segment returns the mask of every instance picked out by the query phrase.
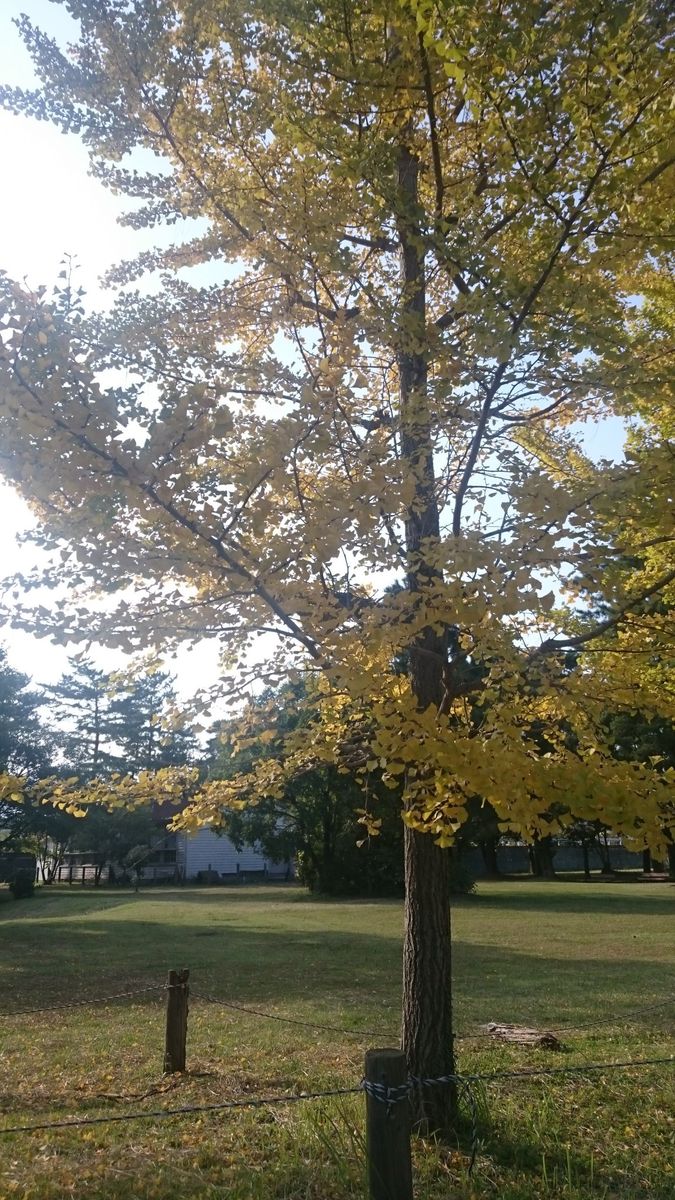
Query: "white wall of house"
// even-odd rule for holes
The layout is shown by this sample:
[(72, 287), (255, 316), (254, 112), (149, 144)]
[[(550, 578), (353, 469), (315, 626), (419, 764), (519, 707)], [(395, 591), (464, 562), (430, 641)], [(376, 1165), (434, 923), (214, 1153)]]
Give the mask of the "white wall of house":
[(178, 836), (177, 852), (177, 864), (181, 869), (185, 879), (189, 880), (196, 877), (200, 871), (213, 871), (221, 875), (244, 874), (248, 872), (262, 873), (267, 869), (275, 875), (283, 873), (285, 864), (274, 864), (251, 846), (245, 846), (238, 851), (227, 836), (217, 834), (211, 829), (205, 828), (191, 834), (182, 834)]
[[(238, 875), (245, 878), (247, 873), (254, 878), (267, 875), (274, 879), (293, 877), (292, 864), (276, 863), (268, 859), (253, 846), (247, 845), (238, 851), (227, 836), (216, 834), (212, 829), (204, 828), (192, 833), (167, 833), (162, 845), (161, 832), (151, 855), (141, 868), (141, 877), (148, 882), (170, 881), (178, 877), (188, 881), (197, 879), (200, 873), (210, 871), (233, 880)], [(57, 870), (57, 880), (61, 882), (90, 882), (94, 880), (95, 868), (85, 854), (70, 853)], [(102, 875), (103, 881), (107, 881), (109, 876), (107, 866)], [(120, 868), (116, 865), (115, 874), (120, 875)]]

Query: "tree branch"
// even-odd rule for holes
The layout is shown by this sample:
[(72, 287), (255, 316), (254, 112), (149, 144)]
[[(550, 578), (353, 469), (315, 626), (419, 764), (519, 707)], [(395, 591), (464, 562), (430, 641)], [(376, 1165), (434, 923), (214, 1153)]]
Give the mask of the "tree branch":
[(572, 649), (583, 645), (599, 637), (604, 633), (615, 627), (636, 608), (651, 598), (655, 598), (662, 589), (675, 580), (675, 568), (662, 576), (652, 585), (624, 604), (616, 613), (583, 633), (564, 639), (549, 638), (541, 644), (534, 653), (534, 657), (554, 652), (559, 649)]
[(442, 165), (438, 136), (437, 121), (429, 60), (425, 49), (423, 33), (418, 33), (418, 40), (429, 127), (435, 185), (435, 214), (438, 220), (442, 219), (444, 206), (444, 187)]
[[(246, 580), (252, 593), (258, 596), (273, 611), (275, 615), (305, 647), (313, 659), (320, 659), (321, 655), (316, 641), (307, 635), (284, 608), (280, 601), (270, 592), (256, 575), (230, 552), (219, 537), (203, 530), (195, 520), (180, 511), (172, 500), (163, 500), (153, 484), (136, 480), (127, 466), (109, 451), (99, 446), (84, 434), (73, 431), (66, 422), (51, 412), (49, 418), (52, 424), (95, 459), (105, 463), (113, 475), (126, 480), (127, 484), (150, 499), (153, 504), (199, 541), (207, 544), (221, 561), (235, 574)], [(39, 411), (42, 407), (38, 394), (23, 377), (16, 361), (12, 368), (20, 386), (34, 399)]]

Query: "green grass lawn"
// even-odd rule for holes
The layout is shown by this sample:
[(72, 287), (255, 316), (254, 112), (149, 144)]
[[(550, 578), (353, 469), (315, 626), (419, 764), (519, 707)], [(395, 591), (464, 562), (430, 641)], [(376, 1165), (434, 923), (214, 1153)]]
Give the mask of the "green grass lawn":
[[(157, 990), (101, 1004), (0, 1019), (0, 1124), (4, 1127), (65, 1119), (74, 1115), (104, 1115), (359, 1084), (364, 1050), (375, 1044), (397, 1044), (402, 906), (396, 902), (321, 902), (292, 887), (127, 892), (43, 888), (33, 900), (13, 902), (0, 892), (0, 1011), (5, 1012), (159, 985)], [(674, 889), (671, 885), (522, 883), (482, 884), (477, 895), (458, 901), (453, 910), (456, 1026), (466, 1036), (490, 1019), (550, 1027), (599, 1023), (563, 1033), (563, 1053), (521, 1048), (467, 1036), (459, 1044), (459, 1067), (466, 1073), (668, 1056), (673, 1053), (675, 1002), (629, 1018), (631, 1011), (675, 995)], [(207, 1200), (343, 1200), (364, 1196), (363, 1096), (0, 1137), (0, 1199), (51, 1200), (85, 1195), (92, 1200)], [(495, 1081), (478, 1088), (480, 1146), (475, 1171), (468, 1177), (469, 1147), (414, 1142), (417, 1199), (534, 1200), (544, 1197), (671, 1200), (674, 1194), (675, 1070), (667, 1066), (597, 1075)], [(187, 1075), (162, 1077), (164, 995), (160, 989), (169, 967), (192, 970)], [(302, 1021), (338, 1026), (353, 1036), (260, 1018), (207, 1001), (206, 995)]]

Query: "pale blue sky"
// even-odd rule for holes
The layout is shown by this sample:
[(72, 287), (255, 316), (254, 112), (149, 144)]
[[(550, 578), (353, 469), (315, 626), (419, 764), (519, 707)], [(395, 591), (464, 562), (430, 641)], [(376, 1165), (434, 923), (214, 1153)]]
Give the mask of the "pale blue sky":
[[(65, 136), (46, 123), (0, 111), (0, 152), (5, 167), (0, 195), (0, 269), (35, 286), (55, 282), (64, 252), (75, 256), (79, 263), (79, 280), (87, 290), (89, 302), (101, 304), (107, 300), (98, 287), (98, 279), (108, 266), (154, 242), (156, 234), (140, 234), (115, 223), (121, 203), (88, 174), (88, 156), (75, 136)], [(30, 58), (11, 19), (24, 12), (61, 42), (67, 41), (75, 26), (62, 7), (45, 0), (0, 0), (0, 82), (29, 89), (35, 80)], [(18, 631), (0, 630), (0, 638), (7, 646), (12, 664), (42, 682), (53, 682), (68, 666), (66, 650)], [(16, 535), (31, 524), (27, 508), (12, 489), (0, 482), (0, 577), (29, 568), (35, 557), (30, 547), (16, 546)], [(205, 647), (203, 651), (181, 656), (178, 665), (182, 691), (187, 695), (196, 687), (211, 683), (216, 675), (213, 647)], [(103, 651), (100, 664), (109, 669), (120, 665), (120, 654)]]
[[(17, 279), (27, 278), (31, 285), (50, 284), (56, 279), (63, 253), (75, 256), (79, 263), (79, 280), (88, 292), (88, 303), (105, 304), (107, 300), (96, 282), (109, 265), (157, 241), (157, 231), (140, 233), (116, 224), (121, 202), (89, 175), (87, 154), (75, 135), (65, 136), (46, 123), (0, 111), (0, 151), (5, 168), (0, 196), (0, 267)], [(35, 81), (31, 62), (12, 20), (24, 11), (62, 44), (76, 33), (76, 27), (61, 5), (45, 0), (0, 0), (0, 82), (29, 89)], [(65, 650), (23, 634), (0, 631), (14, 664), (39, 680), (52, 681), (68, 666)], [(0, 577), (30, 566), (31, 551), (16, 547), (15, 535), (29, 523), (26, 507), (7, 486), (0, 483)], [(620, 455), (623, 426), (616, 420), (587, 428), (586, 449), (595, 458)], [(181, 683), (185, 692), (212, 679), (214, 672), (214, 656), (212, 647), (181, 661)], [(118, 661), (118, 656), (105, 655), (106, 667)], [(167, 242), (179, 236), (175, 229), (166, 233)]]

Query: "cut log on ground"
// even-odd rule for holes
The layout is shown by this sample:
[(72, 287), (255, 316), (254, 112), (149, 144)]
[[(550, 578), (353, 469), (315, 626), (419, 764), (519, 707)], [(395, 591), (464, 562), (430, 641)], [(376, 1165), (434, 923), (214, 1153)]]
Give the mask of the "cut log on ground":
[(563, 1045), (554, 1033), (505, 1023), (489, 1022), (485, 1028), (488, 1033), (498, 1039), (524, 1045), (556, 1050), (563, 1050)]

